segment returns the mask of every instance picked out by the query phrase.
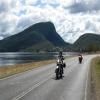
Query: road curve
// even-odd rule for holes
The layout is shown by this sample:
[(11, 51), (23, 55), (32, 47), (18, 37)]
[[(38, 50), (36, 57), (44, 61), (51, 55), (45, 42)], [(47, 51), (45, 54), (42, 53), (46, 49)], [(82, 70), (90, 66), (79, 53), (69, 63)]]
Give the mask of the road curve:
[(65, 61), (67, 66), (65, 69), (64, 76), (64, 78), (60, 80), (55, 80), (55, 74), (54, 72), (56, 64), (51, 64), (47, 65), (44, 67), (34, 69), (30, 71), (25, 72), (20, 74), (15, 75), (8, 78), (2, 79), (0, 81), (0, 100), (88, 100), (87, 98), (88, 92), (89, 74), (89, 69), (90, 69), (89, 65), (91, 60), (94, 56), (95, 55), (87, 55), (89, 56), (84, 56), (84, 59), (82, 64), (79, 64), (78, 61), (77, 57), (68, 59)]

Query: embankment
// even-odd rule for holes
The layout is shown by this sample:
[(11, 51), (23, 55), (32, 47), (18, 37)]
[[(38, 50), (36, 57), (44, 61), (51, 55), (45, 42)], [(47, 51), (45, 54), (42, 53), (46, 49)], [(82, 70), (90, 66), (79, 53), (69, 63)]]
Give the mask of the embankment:
[(30, 70), (34, 69), (32, 68), (42, 67), (43, 66), (54, 62), (54, 60), (48, 60), (44, 61), (34, 62), (31, 63), (19, 64), (8, 66), (4, 67), (6, 66), (0, 68), (0, 79), (3, 78), (16, 74)]

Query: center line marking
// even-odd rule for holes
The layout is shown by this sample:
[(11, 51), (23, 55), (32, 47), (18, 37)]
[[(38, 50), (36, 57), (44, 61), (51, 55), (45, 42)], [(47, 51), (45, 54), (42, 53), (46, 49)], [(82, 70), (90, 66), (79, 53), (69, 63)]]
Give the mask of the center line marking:
[(13, 100), (19, 100), (20, 99), (30, 92), (44, 83), (50, 79), (52, 75), (50, 77), (45, 80), (42, 81), (36, 84), (32, 87), (28, 89), (25, 91), (24, 91), (20, 94), (12, 99)]

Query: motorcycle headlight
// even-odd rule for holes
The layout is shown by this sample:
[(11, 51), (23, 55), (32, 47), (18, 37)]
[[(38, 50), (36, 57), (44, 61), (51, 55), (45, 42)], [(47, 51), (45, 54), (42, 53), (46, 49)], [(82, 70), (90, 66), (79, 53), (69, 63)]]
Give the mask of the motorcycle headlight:
[(58, 66), (55, 68), (60, 68)]

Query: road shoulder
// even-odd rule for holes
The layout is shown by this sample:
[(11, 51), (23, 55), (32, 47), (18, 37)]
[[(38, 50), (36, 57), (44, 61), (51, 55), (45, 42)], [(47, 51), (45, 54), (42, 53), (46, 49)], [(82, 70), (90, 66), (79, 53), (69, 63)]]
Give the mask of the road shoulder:
[(91, 100), (100, 100), (100, 57), (95, 57), (97, 58), (92, 59), (91, 64)]

